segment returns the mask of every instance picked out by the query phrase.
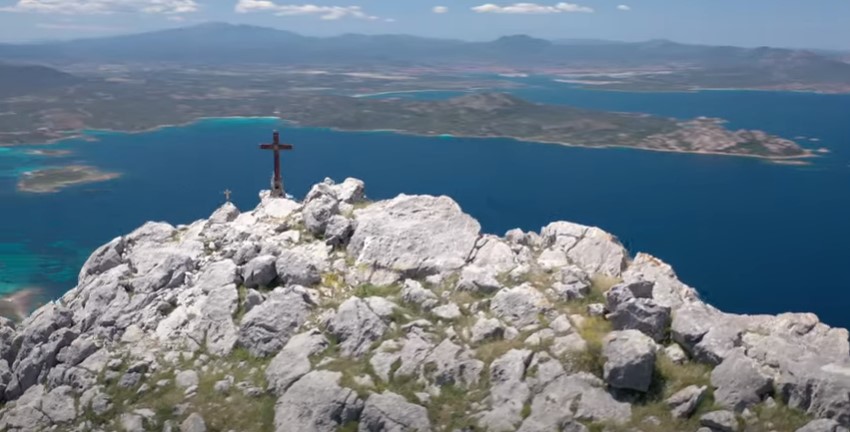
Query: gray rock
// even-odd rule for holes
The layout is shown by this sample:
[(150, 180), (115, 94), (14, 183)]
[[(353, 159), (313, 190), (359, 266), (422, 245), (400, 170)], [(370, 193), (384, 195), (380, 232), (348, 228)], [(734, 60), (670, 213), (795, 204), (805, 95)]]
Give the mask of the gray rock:
[(200, 414), (196, 413), (192, 413), (181, 423), (180, 428), (180, 432), (206, 432), (207, 430), (206, 424), (204, 420)]
[(503, 240), (495, 236), (490, 235), (486, 235), (482, 237), (471, 261), (472, 266), (487, 269), (496, 274), (508, 272), (517, 266), (517, 262), (516, 255), (513, 251), (510, 245)]
[(322, 351), (328, 347), (329, 343), (323, 334), (317, 328), (303, 333), (293, 336), (283, 348), (272, 360), (266, 369), (265, 374), (269, 389), (281, 396), (291, 384), (309, 372), (312, 366), (310, 361), (310, 357)]
[(276, 257), (269, 255), (263, 255), (252, 259), (242, 267), (242, 276), (244, 285), (249, 288), (270, 287), (277, 276), (276, 265)]
[(433, 308), (431, 311), (433, 315), (440, 319), (447, 320), (451, 321), (461, 317), (462, 315), (460, 310), (457, 305), (453, 303), (448, 304), (444, 305)]
[(537, 324), (539, 321), (539, 316), (551, 308), (551, 304), (542, 293), (528, 284), (525, 284), (520, 286), (508, 289), (504, 289), (498, 292), (491, 301), (490, 308), (492, 313), (497, 317), (513, 325), (521, 328), (528, 325)]
[(122, 428), (126, 432), (145, 432), (144, 421), (142, 416), (134, 413), (123, 413), (119, 418), (119, 422)]
[(430, 352), (423, 363), (423, 367), (427, 372), (426, 377), (439, 386), (454, 385), (461, 387), (468, 387), (478, 384), (484, 366), (483, 362), (474, 358), (473, 354), (469, 350), (455, 344), (448, 339), (444, 339), (441, 343)]
[(328, 221), (324, 233), (324, 238), (327, 244), (334, 246), (346, 246), (354, 232), (354, 227), (350, 219), (340, 215), (333, 215)]
[(602, 353), (605, 359), (604, 370), (604, 378), (609, 385), (616, 388), (635, 390), (643, 392), (647, 392), (651, 384), (655, 365), (656, 346), (653, 340), (647, 336), (635, 330), (612, 331), (603, 339), (603, 349)]
[(404, 280), (404, 285), (401, 292), (402, 300), (407, 303), (415, 304), (424, 310), (429, 310), (439, 303), (437, 296), (431, 291), (422, 287), (421, 283), (411, 279)]
[(94, 251), (83, 265), (79, 275), (79, 280), (81, 283), (91, 275), (101, 274), (123, 263), (122, 255), (126, 246), (124, 239), (119, 237), (100, 247)]
[(314, 257), (302, 252), (291, 249), (282, 250), (276, 264), (277, 275), (283, 285), (296, 285), (311, 286), (321, 281), (321, 273), (320, 268), (322, 264), (318, 262)]
[(232, 384), (231, 380), (225, 379), (216, 382), (213, 387), (213, 388), (215, 392), (225, 394), (229, 392), (232, 386)]
[(337, 200), (328, 194), (323, 194), (309, 201), (305, 204), (302, 212), (305, 226), (312, 234), (319, 236), (323, 235), (330, 219), (339, 213), (339, 206)]
[(817, 419), (819, 420), (814, 420), (808, 423), (804, 426), (796, 430), (796, 432), (846, 432), (849, 430), (846, 428), (841, 426), (837, 421), (829, 419)]
[(336, 313), (328, 323), (328, 329), (340, 342), (340, 353), (347, 357), (359, 357), (367, 353), (372, 343), (378, 340), (388, 328), (377, 314), (372, 311), (364, 300), (356, 297), (351, 297), (340, 305)]
[(505, 327), (497, 318), (488, 318), (480, 317), (472, 327), (471, 331), (471, 335), (470, 343), (477, 344), (485, 341), (503, 339), (505, 332)]
[(388, 340), (382, 343), (370, 359), (370, 364), (378, 377), (386, 382), (400, 378), (414, 377), (419, 374), (421, 366), (434, 347), (428, 339), (417, 331), (413, 330), (407, 333), (403, 340)]
[(275, 409), (275, 432), (304, 431), (329, 432), (336, 431), (340, 426), (359, 418), (363, 408), (363, 403), (354, 391), (338, 386), (342, 374), (337, 372), (323, 371), (313, 371), (304, 376), (297, 381), (278, 399)]
[(714, 411), (705, 414), (700, 417), (700, 425), (707, 427), (714, 432), (737, 432), (739, 429), (738, 421), (734, 413), (730, 411), (720, 410)]
[(236, 206), (231, 202), (226, 202), (213, 213), (210, 217), (207, 222), (208, 225), (217, 224), (222, 224), (226, 223), (231, 222), (239, 216), (240, 212)]
[(359, 420), (358, 432), (430, 432), (431, 428), (427, 410), (422, 406), (408, 402), (405, 398), (389, 391), (380, 394), (374, 393), (368, 397)]
[(242, 306), (245, 312), (246, 313), (250, 312), (253, 308), (261, 304), (265, 301), (265, 296), (257, 290), (253, 289), (247, 289), (243, 302)]
[(670, 410), (673, 417), (682, 419), (690, 417), (703, 399), (708, 387), (691, 385), (675, 393), (665, 401)]
[(296, 333), (309, 316), (314, 306), (308, 292), (302, 287), (294, 286), (283, 288), (277, 288), (269, 294), (267, 300), (250, 310), (241, 320), (238, 335), (238, 344), (246, 348), (253, 356), (267, 356), (278, 352), (287, 342), (292, 335)]
[[(626, 402), (620, 402), (616, 400), (605, 390), (603, 382), (593, 375), (582, 373), (571, 375), (561, 375), (547, 382), (542, 390), (534, 396), (531, 402), (531, 413), (523, 422), (517, 432), (528, 432), (560, 430), (562, 426), (576, 420), (591, 422), (610, 422), (622, 424), (628, 421), (631, 417), (631, 406)], [(577, 428), (575, 424), (570, 428)], [(569, 430), (582, 430), (580, 429), (565, 429)]]
[(490, 381), (489, 404), (491, 409), (482, 414), (478, 423), (484, 430), (493, 431), (514, 431), (523, 421), (522, 410), (526, 401), (531, 395), (530, 388), (524, 380), (527, 368), (531, 361), (533, 353), (529, 350), (514, 350), (509, 351), (490, 364)]
[(357, 264), (368, 264), (375, 267), (395, 270), (406, 276), (417, 277), (457, 269), (464, 265), (474, 247), (479, 235), (480, 227), (477, 221), (462, 212), (459, 206), (448, 197), (413, 196), (401, 195), (391, 200), (376, 203), (355, 212), (356, 229), (348, 247), (349, 253), (356, 257)]
[(759, 365), (753, 360), (749, 358), (741, 351), (737, 350), (713, 370), (711, 374), (711, 382), (715, 389), (714, 394), (715, 402), (721, 406), (739, 412), (760, 403), (764, 397), (773, 391), (773, 381), (769, 376), (761, 371)]
[(70, 386), (60, 386), (55, 388), (45, 395), (41, 403), (41, 411), (54, 423), (58, 424), (71, 422), (76, 418), (77, 414), (75, 404), (74, 395)]
[(659, 305), (650, 299), (640, 298), (634, 298), (618, 305), (617, 309), (610, 313), (607, 317), (615, 330), (638, 330), (649, 336), (658, 342), (666, 339), (671, 318), (671, 311), (669, 307)]
[(456, 289), (462, 291), (467, 291), (485, 294), (490, 294), (496, 292), (501, 289), (501, 285), (496, 278), (493, 269), (487, 269), (472, 265), (463, 268)]
[(590, 274), (599, 274), (618, 277), (625, 268), (628, 253), (617, 240), (616, 237), (597, 228), (584, 226), (567, 222), (560, 221), (551, 223), (541, 230), (541, 235), (545, 246), (565, 251), (567, 259)]
[(175, 382), (178, 387), (185, 389), (193, 386), (197, 386), (199, 382), (199, 377), (197, 373), (193, 370), (184, 370), (178, 371), (175, 375)]
[(142, 377), (142, 373), (131, 372), (127, 372), (121, 376), (118, 382), (118, 386), (122, 388), (131, 388), (136, 386), (140, 381)]

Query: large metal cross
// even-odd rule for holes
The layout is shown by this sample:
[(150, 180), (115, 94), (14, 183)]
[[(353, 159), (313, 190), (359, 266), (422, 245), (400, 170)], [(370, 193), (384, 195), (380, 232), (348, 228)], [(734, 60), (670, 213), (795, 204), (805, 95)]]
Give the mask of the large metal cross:
[(272, 150), (274, 155), (274, 173), (271, 186), (271, 197), (284, 197), (284, 192), (280, 168), (280, 151), (285, 150), (292, 150), (294, 146), (286, 144), (281, 144), (279, 138), (279, 131), (273, 131), (273, 142), (269, 144), (261, 144), (259, 148), (267, 150)]

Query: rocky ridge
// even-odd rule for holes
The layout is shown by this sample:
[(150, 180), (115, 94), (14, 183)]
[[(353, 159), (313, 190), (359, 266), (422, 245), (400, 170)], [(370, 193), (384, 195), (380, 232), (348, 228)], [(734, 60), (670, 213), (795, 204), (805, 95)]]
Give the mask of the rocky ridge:
[(97, 249), (81, 269), (78, 286), (18, 324), (3, 319), (0, 327), (0, 431), (140, 431), (525, 431), (845, 431), (850, 422), (850, 348), (847, 330), (824, 326), (813, 314), (739, 315), (725, 313), (701, 301), (696, 291), (678, 280), (670, 266), (643, 252), (632, 258), (614, 236), (596, 228), (565, 222), (550, 223), (538, 233), (510, 230), (503, 238), (481, 233), (479, 224), (448, 197), (401, 195), (388, 201), (368, 202), (361, 181), (349, 178), (339, 185), (329, 180), (314, 186), (302, 202), (269, 198), (266, 191), (256, 209), (244, 213), (227, 203), (205, 220), (179, 226), (152, 222)]

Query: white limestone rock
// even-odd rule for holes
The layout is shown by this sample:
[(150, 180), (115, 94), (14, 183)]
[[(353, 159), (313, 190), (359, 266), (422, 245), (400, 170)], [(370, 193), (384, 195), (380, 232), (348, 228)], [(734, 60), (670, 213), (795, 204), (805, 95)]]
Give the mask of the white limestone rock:
[(457, 269), (465, 264), (479, 236), (480, 226), (477, 221), (462, 212), (459, 206), (448, 197), (414, 196), (401, 195), (391, 200), (376, 203), (355, 212), (356, 229), (348, 247), (349, 253), (356, 257), (356, 263), (398, 271), (405, 275), (422, 276)]

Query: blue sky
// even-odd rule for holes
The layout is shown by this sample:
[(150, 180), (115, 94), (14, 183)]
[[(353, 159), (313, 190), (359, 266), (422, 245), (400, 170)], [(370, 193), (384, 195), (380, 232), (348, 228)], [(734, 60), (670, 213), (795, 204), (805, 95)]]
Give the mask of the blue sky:
[(0, 42), (92, 37), (152, 30), (215, 21), (252, 24), (286, 29), (309, 35), (333, 35), (350, 32), (367, 33), (399, 33), (473, 40), (491, 39), (501, 35), (522, 33), (547, 38), (592, 38), (634, 41), (663, 38), (684, 42), (754, 46), (768, 45), (777, 46), (850, 49), (850, 0), (572, 0), (568, 2), (528, 0), (524, 3), (494, 0), (307, 0), (303, 2), (288, 0), (0, 0)]

